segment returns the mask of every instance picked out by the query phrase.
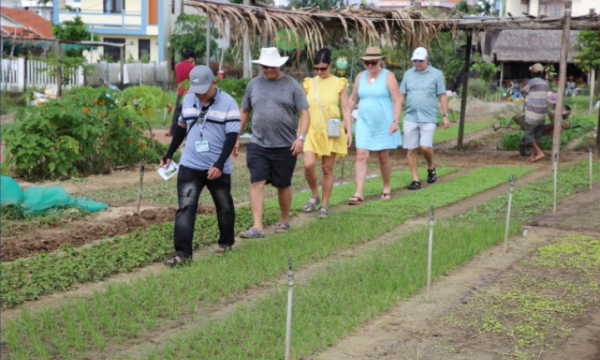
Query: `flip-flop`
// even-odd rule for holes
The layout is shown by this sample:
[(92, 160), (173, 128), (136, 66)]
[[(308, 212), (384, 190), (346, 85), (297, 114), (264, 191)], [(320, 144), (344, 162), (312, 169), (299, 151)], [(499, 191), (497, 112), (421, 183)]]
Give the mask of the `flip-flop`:
[(303, 209), (305, 213), (309, 213), (314, 211), (315, 207), (320, 204), (321, 200), (319, 196), (315, 196), (313, 195), (309, 198), (317, 200), (314, 203), (309, 200), (304, 205), (304, 209)]
[(351, 205), (358, 205), (363, 203), (364, 201), (364, 199), (360, 197), (356, 196), (352, 196), (352, 197), (348, 199), (348, 204)]
[(166, 260), (164, 263), (166, 266), (173, 267), (180, 266), (191, 263), (192, 258), (188, 256), (184, 256), (184, 255), (180, 253), (176, 253), (174, 256)]
[(261, 233), (253, 226), (248, 229), (244, 231), (240, 232), (239, 236), (242, 238), (248, 239), (259, 238), (263, 238), (264, 236), (265, 235)]
[(288, 232), (291, 228), (290, 224), (288, 222), (280, 221), (277, 225), (274, 231), (276, 234)]
[(392, 198), (390, 193), (388, 192), (389, 193), (382, 192), (381, 197), (382, 200), (391, 200)]

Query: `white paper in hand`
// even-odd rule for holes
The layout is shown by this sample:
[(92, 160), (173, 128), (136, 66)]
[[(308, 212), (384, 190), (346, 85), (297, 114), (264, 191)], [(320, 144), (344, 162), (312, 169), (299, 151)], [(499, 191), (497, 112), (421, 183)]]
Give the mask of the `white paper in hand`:
[(168, 167), (169, 168), (160, 167), (157, 171), (161, 177), (165, 180), (167, 180), (177, 173), (178, 171), (178, 165), (173, 161), (171, 161)]

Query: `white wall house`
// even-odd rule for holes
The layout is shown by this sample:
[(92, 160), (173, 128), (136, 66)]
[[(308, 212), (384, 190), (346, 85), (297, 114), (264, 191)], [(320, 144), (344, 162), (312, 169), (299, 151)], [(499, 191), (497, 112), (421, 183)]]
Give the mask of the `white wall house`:
[[(545, 15), (551, 17), (559, 17), (563, 15), (564, 11), (564, 0), (506, 0), (506, 12), (510, 12), (514, 16), (523, 16), (523, 12), (533, 15)], [(596, 0), (572, 0), (572, 16), (577, 16), (586, 15), (591, 12), (600, 13), (600, 1)]]

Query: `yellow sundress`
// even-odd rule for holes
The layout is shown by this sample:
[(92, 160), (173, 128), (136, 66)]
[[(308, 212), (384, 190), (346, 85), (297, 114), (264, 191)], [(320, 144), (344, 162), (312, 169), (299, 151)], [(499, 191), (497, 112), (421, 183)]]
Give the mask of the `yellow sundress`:
[[(344, 157), (347, 153), (346, 133), (343, 124), (343, 118), (340, 111), (340, 104), (339, 97), (340, 93), (348, 83), (347, 78), (339, 78), (333, 75), (325, 79), (323, 79), (317, 76), (315, 80), (320, 101), (326, 116), (324, 116), (313, 89), (313, 78), (305, 78), (303, 85), (309, 105), (310, 121), (310, 125), (304, 146), (304, 151), (309, 151), (314, 152), (319, 160), (323, 156), (330, 156), (335, 153), (336, 158)], [(326, 118), (336, 118), (340, 120), (340, 137), (336, 138), (328, 138)]]

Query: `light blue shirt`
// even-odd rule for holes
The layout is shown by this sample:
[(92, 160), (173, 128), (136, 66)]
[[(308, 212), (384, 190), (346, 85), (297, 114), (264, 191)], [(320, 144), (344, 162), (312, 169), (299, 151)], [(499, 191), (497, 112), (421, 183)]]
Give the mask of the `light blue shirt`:
[(430, 63), (428, 67), (425, 71), (421, 72), (414, 67), (406, 71), (400, 85), (400, 92), (406, 95), (406, 112), (403, 121), (408, 121), (420, 123), (425, 123), (430, 122), (437, 123), (438, 107), (438, 96), (446, 93), (444, 78), (442, 72), (435, 68)]
[[(202, 104), (195, 94), (191, 93), (186, 94), (182, 102), (182, 112), (178, 122), (187, 124), (186, 132), (188, 133), (183, 152), (181, 157), (180, 164), (196, 170), (208, 170), (218, 159), (222, 151), (223, 145), (225, 141), (226, 134), (232, 132), (239, 133), (241, 124), (239, 108), (235, 99), (228, 94), (218, 90), (214, 102), (209, 108), (206, 115), (206, 120), (203, 118), (198, 119), (195, 124), (191, 126), (194, 121), (201, 114)], [(209, 145), (209, 152), (197, 152), (195, 146), (197, 141), (207, 141)], [(223, 174), (232, 174), (232, 168), (229, 157), (224, 165)]]

